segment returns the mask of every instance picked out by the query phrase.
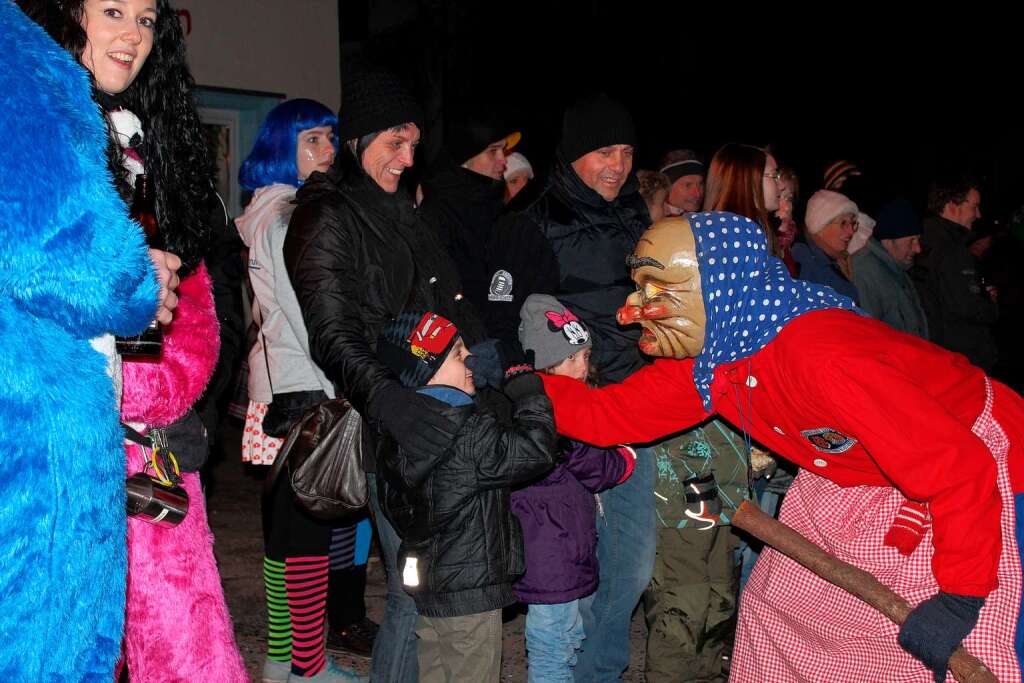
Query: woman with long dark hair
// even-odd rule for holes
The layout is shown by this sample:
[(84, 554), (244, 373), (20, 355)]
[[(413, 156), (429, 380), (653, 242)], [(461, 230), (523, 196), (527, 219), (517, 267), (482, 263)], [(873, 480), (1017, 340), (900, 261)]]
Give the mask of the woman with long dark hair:
[(110, 137), (108, 161), (119, 191), (127, 200), (140, 174), (145, 173), (154, 188), (155, 209), (166, 254), (176, 254), (182, 262), (179, 302), (173, 324), (164, 328), (162, 353), (158, 360), (123, 360), (121, 417), (142, 442), (126, 444), (128, 475), (146, 470), (158, 430), (164, 430), (170, 451), (193, 466), (179, 476), (189, 499), (189, 510), (180, 525), (168, 529), (131, 517), (128, 524), (128, 585), (123, 657), (133, 681), (210, 680), (230, 682), (248, 680), (235, 640), (213, 554), (198, 468), (205, 456), (206, 443), (202, 425), (190, 408), (202, 394), (217, 359), (219, 339), (210, 281), (202, 260), (210, 236), (209, 215), (216, 202), (212, 159), (193, 97), (194, 82), (185, 60), (184, 38), (178, 19), (166, 0), (18, 0), (26, 13), (40, 23), (92, 76), (94, 98), (106, 115)]

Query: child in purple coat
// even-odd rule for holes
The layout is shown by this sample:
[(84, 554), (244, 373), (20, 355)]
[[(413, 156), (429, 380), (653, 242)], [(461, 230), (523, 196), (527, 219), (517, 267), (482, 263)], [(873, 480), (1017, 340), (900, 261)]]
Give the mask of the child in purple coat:
[[(528, 681), (573, 681), (573, 669), (584, 634), (579, 601), (597, 590), (598, 580), (596, 514), (599, 504), (596, 493), (626, 481), (632, 472), (636, 454), (626, 447), (605, 449), (561, 439), (555, 467), (545, 478), (512, 493), (512, 510), (521, 523), (526, 553), (526, 572), (512, 588), (517, 598), (529, 606), (525, 629), (528, 654)], [(553, 296), (534, 294), (527, 298), (520, 312), (519, 339), (524, 350), (534, 354), (534, 367), (546, 373), (569, 376), (585, 382), (589, 380), (591, 345), (589, 329)]]

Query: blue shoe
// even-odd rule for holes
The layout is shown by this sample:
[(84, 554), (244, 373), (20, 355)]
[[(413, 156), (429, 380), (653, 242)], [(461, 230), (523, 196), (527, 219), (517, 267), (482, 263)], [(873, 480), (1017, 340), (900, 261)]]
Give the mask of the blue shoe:
[(288, 679), (289, 683), (369, 683), (369, 678), (359, 675), (354, 669), (344, 669), (338, 666), (332, 658), (327, 657), (327, 662), (325, 668), (315, 675), (311, 677), (304, 677), (293, 674)]

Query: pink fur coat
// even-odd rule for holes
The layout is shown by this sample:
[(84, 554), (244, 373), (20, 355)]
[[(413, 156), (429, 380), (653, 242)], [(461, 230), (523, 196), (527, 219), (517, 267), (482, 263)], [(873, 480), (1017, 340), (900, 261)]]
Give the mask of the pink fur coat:
[[(198, 473), (186, 473), (182, 484), (189, 496), (190, 509), (180, 526), (165, 529), (130, 517), (128, 525), (128, 585), (125, 633), (125, 657), (132, 683), (169, 683), (191, 681), (244, 682), (248, 680), (235, 640), (213, 552), (213, 538), (208, 525), (205, 503)], [(162, 427), (180, 418), (202, 394), (216, 363), (219, 346), (219, 332), (208, 273), (203, 265), (181, 282), (173, 323), (164, 329), (163, 352), (159, 362), (125, 362), (122, 419)], [(146, 456), (141, 447), (127, 446), (128, 474), (143, 470)]]

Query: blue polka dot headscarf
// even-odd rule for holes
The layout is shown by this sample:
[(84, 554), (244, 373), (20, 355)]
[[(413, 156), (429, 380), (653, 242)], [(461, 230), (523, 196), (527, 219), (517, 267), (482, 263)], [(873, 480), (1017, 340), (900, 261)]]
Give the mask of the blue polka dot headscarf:
[(696, 357), (693, 371), (695, 384), (706, 409), (711, 410), (710, 388), (715, 366), (745, 358), (757, 352), (772, 340), (788, 322), (807, 312), (831, 308), (856, 309), (853, 301), (828, 287), (791, 279), (783, 262), (768, 254), (765, 236), (759, 224), (749, 218), (726, 212), (687, 213), (695, 237), (706, 316), (705, 342), (702, 353)]

